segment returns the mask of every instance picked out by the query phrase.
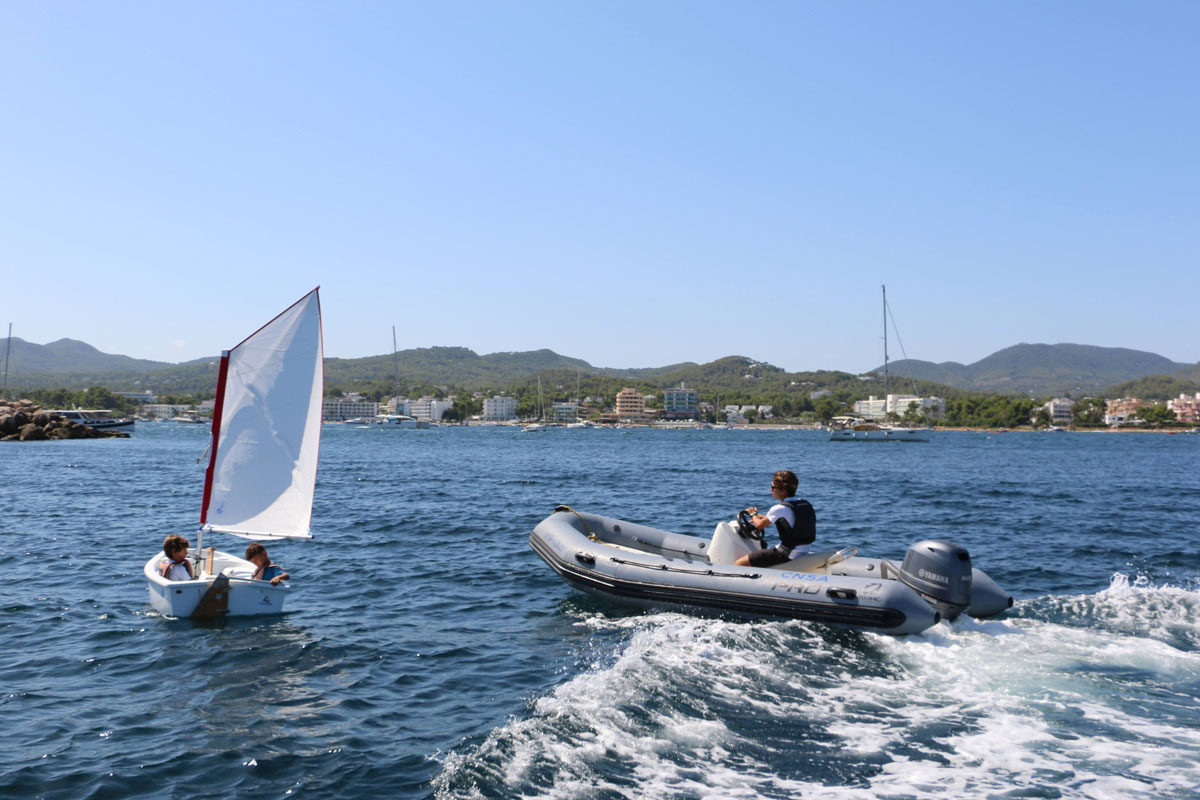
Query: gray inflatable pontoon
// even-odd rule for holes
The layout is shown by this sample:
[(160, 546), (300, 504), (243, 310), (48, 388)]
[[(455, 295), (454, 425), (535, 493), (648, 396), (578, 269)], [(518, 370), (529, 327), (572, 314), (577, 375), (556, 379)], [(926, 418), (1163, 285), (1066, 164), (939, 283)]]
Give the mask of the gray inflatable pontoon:
[(973, 617), (990, 617), (1012, 606), (1013, 599), (982, 571), (972, 567), (967, 550), (948, 541), (930, 540), (913, 544), (899, 568), (887, 560), (858, 557), (853, 547), (815, 552), (771, 568), (734, 566), (735, 559), (763, 546), (745, 520), (718, 523), (711, 541), (559, 506), (535, 527), (529, 539), (532, 547), (570, 586), (644, 606), (689, 607), (743, 616), (801, 619), (892, 634), (918, 633), (944, 619), (952, 621), (964, 612)]

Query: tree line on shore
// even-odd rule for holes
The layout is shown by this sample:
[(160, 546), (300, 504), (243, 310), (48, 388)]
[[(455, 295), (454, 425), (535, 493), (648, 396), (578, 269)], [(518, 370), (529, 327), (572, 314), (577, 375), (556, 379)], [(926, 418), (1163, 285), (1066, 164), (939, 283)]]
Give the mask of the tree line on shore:
[[(771, 406), (772, 421), (827, 423), (835, 417), (852, 413), (853, 402), (883, 393), (882, 380), (843, 373), (811, 373), (804, 379), (783, 384), (762, 381), (747, 372), (740, 387), (730, 380), (699, 390), (699, 400), (714, 408), (707, 414), (709, 421), (723, 421), (723, 406)], [(1032, 424), (1039, 426), (1052, 424), (1043, 406), (1048, 398), (1035, 399), (967, 391), (919, 381), (909, 389), (923, 396), (936, 395), (946, 400), (945, 418), (931, 420), (912, 407), (891, 417), (894, 422), (955, 427), (1015, 428)], [(482, 414), (484, 398), (503, 393), (517, 399), (517, 416), (532, 417), (539, 415), (539, 382), (537, 376), (486, 392), (424, 382), (397, 384), (394, 380), (350, 381), (326, 384), (326, 396), (336, 397), (355, 392), (371, 402), (386, 402), (391, 396), (454, 398), (454, 404), (444, 418), (450, 421), (464, 421)], [(617, 392), (628, 386), (659, 400), (648, 407), (661, 407), (662, 385), (652, 380), (632, 380), (605, 375), (587, 375), (561, 370), (547, 370), (540, 374), (541, 405), (544, 409), (559, 401), (581, 401), (595, 414), (613, 409)], [(124, 415), (137, 414), (140, 404), (99, 385), (84, 390), (36, 389), (22, 394), (43, 408), (105, 408)], [(1074, 422), (1075, 427), (1104, 427), (1105, 399), (1088, 397), (1075, 399)], [(1139, 415), (1148, 425), (1174, 425), (1174, 415), (1163, 403), (1145, 407)], [(159, 396), (158, 403), (194, 406), (213, 395), (192, 394)]]

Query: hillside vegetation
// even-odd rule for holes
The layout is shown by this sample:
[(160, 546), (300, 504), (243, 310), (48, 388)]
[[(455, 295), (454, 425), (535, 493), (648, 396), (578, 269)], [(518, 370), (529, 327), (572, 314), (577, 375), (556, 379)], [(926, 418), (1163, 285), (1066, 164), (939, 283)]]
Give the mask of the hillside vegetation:
[(1110, 348), (1073, 344), (1019, 344), (996, 352), (970, 366), (948, 361), (938, 364), (915, 360), (901, 360), (888, 365), (891, 374), (920, 378), (967, 390), (1025, 396), (1076, 395), (1095, 393), (1115, 384), (1147, 376), (1168, 374), (1195, 366), (1175, 362), (1156, 354), (1124, 348)]
[[(881, 374), (858, 375), (837, 371), (788, 372), (773, 365), (743, 356), (729, 356), (706, 364), (684, 363), (645, 369), (599, 368), (548, 349), (480, 355), (463, 347), (431, 347), (356, 359), (326, 358), (326, 389), (329, 394), (359, 392), (374, 400), (398, 393), (410, 396), (507, 392), (519, 398), (523, 408), (536, 409), (539, 377), (544, 403), (592, 396), (609, 403), (620, 389), (631, 385), (649, 396), (683, 383), (699, 392), (700, 400), (714, 404), (770, 404), (784, 417), (810, 412), (842, 413), (851, 401), (884, 393)], [(1154, 354), (1120, 348), (1102, 348), (1078, 345), (1016, 345), (971, 365), (902, 361), (890, 364), (890, 391), (942, 396), (966, 417), (982, 413), (987, 395), (1042, 398), (1058, 395), (1138, 396), (1157, 401), (1200, 390), (1200, 365), (1181, 365)], [(215, 393), (218, 359), (214, 357), (174, 365), (105, 354), (87, 344), (65, 339), (44, 346), (13, 339), (8, 394), (55, 393), (63, 403), (99, 386), (114, 392), (152, 392), (161, 397), (208, 399)], [(1024, 412), (991, 405), (990, 418), (1010, 417)], [(1147, 375), (1144, 371), (1156, 367), (1163, 371)], [(104, 396), (91, 391), (92, 402)], [(814, 400), (813, 393), (829, 393)]]

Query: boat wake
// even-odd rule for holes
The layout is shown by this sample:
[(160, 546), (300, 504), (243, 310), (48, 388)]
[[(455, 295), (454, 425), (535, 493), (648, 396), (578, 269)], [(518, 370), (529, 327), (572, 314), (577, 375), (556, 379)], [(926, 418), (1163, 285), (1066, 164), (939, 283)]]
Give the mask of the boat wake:
[(1200, 780), (1200, 591), (1119, 577), (1096, 595), (1040, 598), (1022, 603), (1005, 619), (940, 624), (919, 635), (900, 638), (828, 628), (803, 622), (738, 623), (667, 613), (616, 618), (582, 612), (577, 622), (613, 644), (586, 670), (531, 701), (526, 713), (446, 758), (434, 785), (438, 797), (708, 797), (789, 798), (814, 794), (833, 798), (1006, 796), (1195, 798)]

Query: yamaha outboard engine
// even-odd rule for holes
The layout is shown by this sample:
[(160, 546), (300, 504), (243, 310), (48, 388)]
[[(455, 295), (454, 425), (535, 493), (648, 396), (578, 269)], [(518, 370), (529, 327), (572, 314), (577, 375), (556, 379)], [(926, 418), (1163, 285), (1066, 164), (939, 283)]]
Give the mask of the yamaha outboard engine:
[(972, 593), (972, 567), (968, 550), (951, 542), (939, 540), (926, 540), (909, 547), (899, 572), (900, 581), (919, 592), (948, 621), (953, 621), (970, 606)]

